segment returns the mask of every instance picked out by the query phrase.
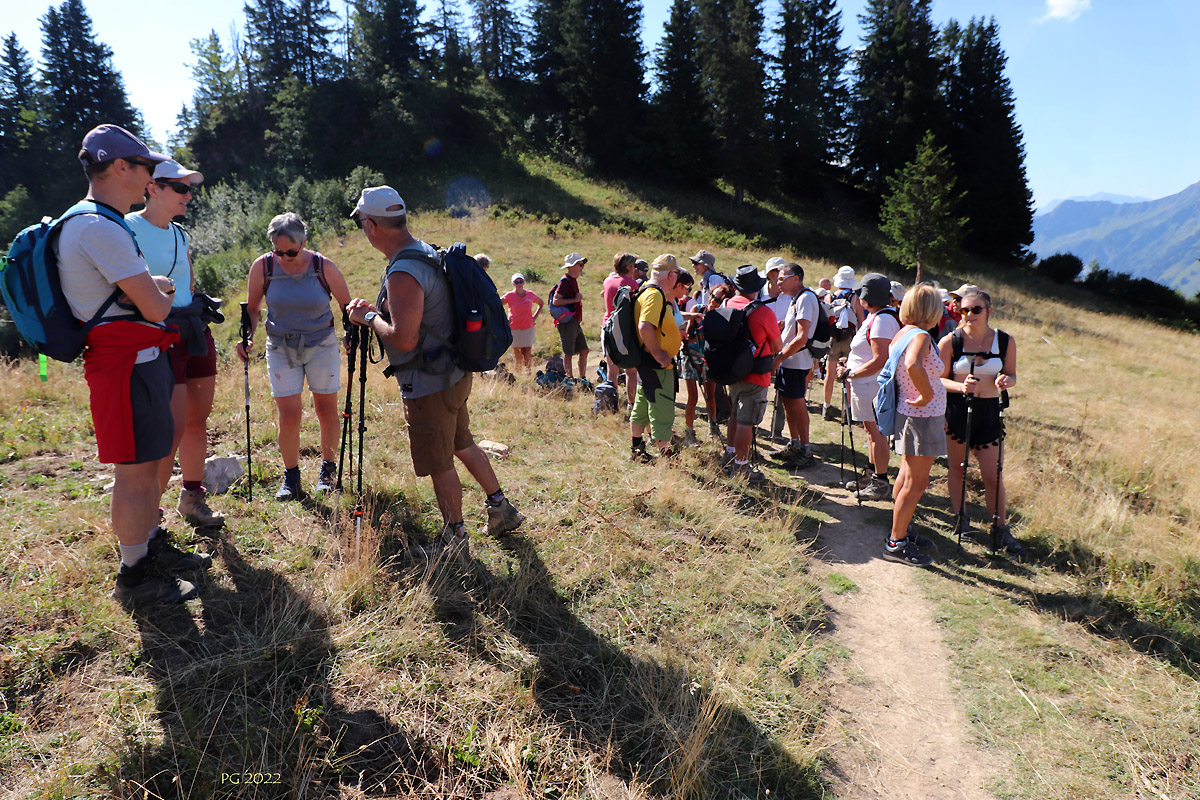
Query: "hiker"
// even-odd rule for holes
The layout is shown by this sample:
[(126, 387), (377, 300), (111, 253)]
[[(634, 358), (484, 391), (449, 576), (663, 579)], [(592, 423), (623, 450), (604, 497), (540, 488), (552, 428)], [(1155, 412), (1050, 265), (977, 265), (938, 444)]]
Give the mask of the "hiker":
[(978, 288), (972, 284), (965, 283), (957, 289), (947, 293), (948, 298), (945, 302), (948, 312), (954, 323), (955, 328), (962, 324), (963, 316), (961, 312), (961, 301), (962, 297), (967, 291)]
[[(906, 293), (900, 309), (900, 320), (903, 326), (893, 339), (888, 352), (898, 354), (895, 450), (902, 458), (893, 493), (894, 501), (891, 531), (885, 539), (884, 558), (915, 566), (928, 566), (933, 559), (921, 550), (915, 536), (910, 536), (910, 524), (918, 504), (928, 485), (929, 475), (934, 459), (947, 453), (944, 420), (947, 390), (940, 379), (944, 373), (944, 364), (927, 331), (941, 320), (943, 308), (938, 289), (930, 284), (917, 284)], [(903, 344), (903, 354), (896, 349)]]
[(833, 291), (825, 300), (834, 316), (831, 344), (824, 379), (824, 396), (822, 408), (822, 418), (827, 421), (838, 421), (841, 417), (832, 403), (834, 389), (837, 382), (835, 365), (849, 357), (852, 340), (862, 322), (863, 312), (856, 290), (859, 285), (852, 266), (841, 266), (832, 281)]
[[(543, 301), (535, 294), (526, 288), (525, 279), (521, 273), (514, 273), (511, 279), (513, 289), (501, 297), (501, 302), (508, 307), (508, 320), (513, 336), (513, 348), (515, 364), (518, 372), (522, 370), (528, 375), (532, 372), (531, 352), (535, 342), (535, 327), (537, 319), (544, 307)], [(532, 310), (533, 305), (537, 305), (537, 311)], [(477, 255), (474, 260), (480, 261)]]
[(868, 315), (852, 339), (848, 358), (837, 365), (837, 379), (846, 381), (852, 422), (862, 423), (868, 435), (868, 462), (861, 477), (857, 476), (847, 486), (863, 500), (887, 500), (891, 498), (891, 487), (888, 480), (890, 449), (887, 439), (878, 429), (872, 404), (878, 390), (877, 375), (886, 363), (891, 342), (901, 327), (898, 312), (891, 308), (892, 291), (887, 278), (877, 272), (864, 276), (857, 294)]
[(690, 260), (697, 269), (696, 277), (700, 285), (701, 293), (701, 304), (707, 307), (712, 290), (717, 286), (728, 286), (726, 279), (715, 271), (715, 256), (707, 250), (700, 249)]
[(721, 283), (710, 292), (707, 304), (697, 304), (697, 309), (702, 315), (699, 321), (692, 325), (689, 340), (689, 357), (692, 365), (684, 374), (695, 374), (698, 385), (702, 386), (705, 397), (710, 439), (720, 441), (717, 395), (725, 390), (709, 377), (703, 353), (703, 313), (720, 308), (732, 294), (728, 285)]
[(1006, 491), (998, 469), (1001, 439), (1004, 434), (1000, 416), (1000, 393), (1014, 387), (1017, 381), (1017, 346), (1013, 337), (990, 326), (992, 302), (988, 292), (974, 286), (963, 286), (957, 295), (960, 302), (963, 322), (961, 328), (943, 338), (939, 344), (939, 353), (946, 366), (941, 381), (947, 392), (946, 425), (949, 471), (949, 494), (956, 516), (961, 496), (967, 421), (967, 394), (972, 396), (970, 449), (984, 481), (987, 508), (994, 512), (999, 546), (1020, 552), (1021, 545), (1012, 535), (1006, 516)]
[[(625, 252), (620, 252), (614, 255), (612, 272), (604, 279), (602, 290), (605, 312), (602, 324), (607, 323), (613, 312), (616, 295), (622, 286), (628, 287), (631, 292), (636, 292), (640, 285), (633, 275), (635, 265), (641, 260), (636, 255)], [(636, 392), (637, 371), (634, 367), (624, 370), (626, 378), (627, 413), (632, 409)], [(618, 381), (617, 369), (609, 358), (607, 353), (603, 353), (604, 369), (607, 379), (616, 385)], [(603, 336), (601, 336), (602, 347), (603, 351)]]
[(685, 383), (686, 401), (684, 412), (685, 427), (681, 444), (687, 448), (700, 445), (694, 429), (700, 384), (704, 382), (704, 363), (701, 336), (704, 309), (691, 295), (695, 280), (689, 272), (681, 270), (676, 279), (675, 304), (679, 312), (677, 319), (683, 343), (677, 357), (678, 373)]
[(266, 231), (272, 249), (255, 260), (249, 269), (247, 305), (250, 325), (246, 348), (239, 342), (236, 349), (240, 358), (248, 360), (264, 297), (267, 303), (265, 355), (270, 386), (278, 411), (278, 444), (284, 468), (283, 478), (274, 498), (279, 501), (299, 500), (303, 495), (299, 470), (300, 432), (303, 412), (302, 393), (307, 379), (320, 429), (321, 462), (315, 489), (318, 493), (331, 492), (335, 488), (341, 428), (337, 400), (340, 383), (341, 353), (330, 304), (331, 297), (344, 309), (351, 298), (345, 279), (335, 263), (321, 254), (306, 248), (307, 226), (297, 214), (289, 212), (273, 217)]
[(789, 440), (787, 446), (775, 455), (791, 468), (809, 467), (815, 462), (810, 443), (810, 416), (805, 398), (809, 377), (814, 364), (813, 357), (807, 346), (821, 308), (814, 291), (804, 289), (804, 269), (796, 262), (786, 262), (781, 273), (781, 285), (784, 292), (794, 298), (788, 308), (781, 337), (782, 347), (774, 349), (777, 354), (773, 368), (779, 392), (782, 399)]
[(156, 165), (144, 199), (145, 209), (125, 215), (126, 222), (133, 231), (151, 274), (173, 278), (177, 285), (168, 322), (180, 331), (181, 340), (167, 352), (175, 381), (171, 402), (174, 431), (171, 453), (161, 461), (158, 474), (161, 495), (167, 488), (178, 452), (183, 484), (177, 509), (184, 519), (198, 526), (221, 527), (225, 517), (208, 507), (202, 480), (207, 447), (207, 420), (212, 408), (215, 390), (216, 348), (207, 321), (221, 319), (211, 298), (197, 295), (189, 250), (189, 234), (173, 219), (184, 214), (195, 190), (203, 181), (202, 173), (186, 169), (172, 159)]
[(440, 344), (451, 339), (457, 323), (445, 273), (427, 262), (439, 258), (436, 249), (414, 237), (408, 228), (405, 202), (391, 186), (364, 188), (352, 214), (371, 246), (388, 258), (377, 305), (357, 297), (347, 306), (351, 321), (378, 335), (399, 385), (407, 427), (410, 454), (416, 476), (430, 478), (443, 520), (443, 530), (429, 549), (413, 551), (417, 556), (433, 556), (443, 552), (464, 560), (470, 553), (462, 508), (463, 488), (453, 461), (457, 457), (484, 491), (489, 534), (497, 537), (519, 528), (524, 518), (505, 496), (485, 452), (475, 443), (469, 428), (468, 402), (473, 375), (456, 367), (451, 350)]
[(473, 256), (474, 259), (485, 272), (489, 270), (491, 265), (491, 259), (489, 255), (485, 253), (479, 253)]
[(550, 301), (551, 305), (565, 309), (565, 315), (554, 318), (563, 351), (563, 358), (566, 377), (571, 378), (575, 376), (572, 358), (578, 356), (578, 377), (587, 378), (587, 361), (589, 350), (586, 338), (582, 330), (583, 296), (578, 281), (588, 260), (577, 253), (571, 253), (564, 258), (564, 262), (560, 269), (565, 273), (552, 290), (554, 296)]
[(631, 460), (650, 461), (643, 435), (649, 429), (660, 457), (672, 456), (671, 440), (675, 409), (676, 382), (674, 359), (680, 350), (681, 336), (671, 301), (674, 297), (680, 268), (674, 255), (662, 254), (652, 262), (648, 280), (639, 293), (634, 306), (638, 337), (643, 349), (643, 358), (638, 370), (638, 385), (630, 418), (631, 442)]
[(780, 282), (781, 269), (786, 262), (783, 258), (777, 256), (769, 258), (762, 274), (767, 283), (760, 292), (759, 299), (773, 311), (781, 330), (789, 307), (793, 298), (784, 291)]
[(889, 305), (898, 310), (906, 293), (905, 287), (899, 282), (894, 280), (890, 282), (890, 300)]
[(633, 270), (633, 275), (636, 284), (639, 288), (645, 283), (649, 276), (650, 266), (648, 262), (643, 259), (638, 258), (635, 262)]
[[(728, 474), (745, 476), (750, 483), (762, 483), (765, 479), (761, 472), (748, 463), (755, 428), (760, 424), (765, 414), (767, 395), (778, 354), (783, 348), (777, 323), (771, 310), (759, 304), (747, 317), (749, 333), (754, 345), (754, 366), (745, 378), (728, 386), (730, 409), (725, 460)], [(735, 295), (726, 302), (726, 307), (746, 309), (754, 302), (765, 282), (753, 265), (746, 265), (738, 269), (733, 280)]]
[(181, 603), (199, 594), (199, 587), (175, 574), (211, 567), (209, 554), (183, 552), (170, 543), (169, 534), (159, 526), (159, 464), (171, 451), (174, 429), (170, 406), (174, 382), (167, 350), (179, 337), (164, 326), (177, 285), (172, 277), (152, 276), (121, 216), (146, 196), (156, 165), (169, 159), (148, 149), (140, 139), (117, 125), (102, 124), (85, 134), (78, 156), (89, 184), (85, 200), (95, 203), (95, 213), (83, 213), (66, 219), (54, 244), (62, 290), (76, 320), (91, 320), (107, 305), (105, 316), (87, 334), (83, 360), (100, 463), (114, 463), (110, 518), (120, 549), (120, 562), (112, 597), (125, 604)]

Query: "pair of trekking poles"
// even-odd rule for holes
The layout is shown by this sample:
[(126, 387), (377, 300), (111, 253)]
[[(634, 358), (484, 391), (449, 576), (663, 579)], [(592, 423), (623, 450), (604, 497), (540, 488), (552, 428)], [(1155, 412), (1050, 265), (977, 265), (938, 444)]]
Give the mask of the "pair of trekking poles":
[[(359, 399), (357, 500), (354, 513), (357, 545), (361, 539), (361, 522), (364, 511), (362, 498), (363, 444), (366, 429), (365, 418), (365, 403), (366, 373), (369, 345), (369, 339), (361, 336), (359, 326), (351, 323), (347, 312), (343, 310), (343, 325), (349, 346), (348, 377), (345, 405), (342, 415), (343, 421), (336, 484), (336, 490), (340, 493), (343, 489), (343, 469), (346, 464), (346, 453), (349, 448), (351, 469), (354, 461), (352, 425), (353, 389), (356, 356), (359, 363)], [(253, 499), (251, 460), (249, 357), (244, 360), (244, 393), (246, 428), (247, 496), (249, 500)], [(241, 305), (240, 335), (244, 354), (247, 350), (251, 327), (251, 321), (247, 302), (243, 301)]]

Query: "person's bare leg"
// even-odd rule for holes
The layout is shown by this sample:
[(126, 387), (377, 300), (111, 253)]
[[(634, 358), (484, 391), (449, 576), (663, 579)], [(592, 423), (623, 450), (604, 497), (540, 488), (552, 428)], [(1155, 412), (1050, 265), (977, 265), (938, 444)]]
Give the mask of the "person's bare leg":
[[(189, 379), (186, 384), (186, 418), (183, 425), (184, 429), (182, 440), (178, 448), (178, 458), (182, 474), (182, 479), (186, 481), (199, 481), (203, 479), (203, 472), (207, 451), (207, 421), (212, 409), (215, 391), (215, 375), (206, 377)], [(181, 387), (176, 385), (176, 394), (180, 394)]]
[(341, 436), (340, 413), (338, 407), (338, 393), (313, 394), (313, 405), (319, 423), (322, 457), (323, 461), (336, 461)]
[(176, 385), (172, 394), (170, 407), (174, 423), (174, 434), (171, 453), (159, 461), (156, 473), (159, 486), (159, 498), (165, 493), (172, 475), (175, 462), (175, 456), (180, 447), (185, 433), (187, 398), (188, 393), (186, 384)]
[(579, 373), (578, 377), (582, 379), (586, 379), (588, 375), (587, 368), (588, 356), (590, 351), (585, 349), (578, 354), (579, 366)]
[(110, 515), (112, 528), (120, 544), (127, 546), (138, 545), (147, 541), (149, 534), (158, 524), (158, 508), (160, 495), (157, 473), (162, 459), (139, 464), (114, 464), (115, 479), (111, 498)]
[(290, 469), (298, 466), (299, 456), (299, 437), (302, 418), (302, 401), (300, 393), (288, 396), (275, 398), (278, 411), (278, 445), (285, 469)]
[(501, 489), (500, 485), (497, 477), (486, 454), (478, 445), (473, 444), (469, 447), (455, 452), (454, 454), (467, 468), (469, 472), (486, 495), (492, 495)]
[(430, 475), (438, 505), (445, 523), (457, 523), (463, 521), (462, 506), (462, 486), (456, 468)]
[(965, 444), (947, 436), (947, 458), (948, 468), (947, 472), (949, 497), (952, 509), (956, 516), (959, 512), (960, 499), (962, 494), (963, 471), (962, 466)]
[(897, 486), (893, 511), (891, 538), (896, 542), (906, 538), (908, 526), (911, 522), (918, 504), (928, 485), (929, 473), (935, 457), (913, 456), (902, 456), (902, 462), (907, 468), (907, 478), (903, 486)]

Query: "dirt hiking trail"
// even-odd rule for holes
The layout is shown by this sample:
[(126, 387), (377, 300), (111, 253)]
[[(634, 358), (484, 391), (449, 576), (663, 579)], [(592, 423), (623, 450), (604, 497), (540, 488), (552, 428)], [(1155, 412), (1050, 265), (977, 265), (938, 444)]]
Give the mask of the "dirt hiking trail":
[[(828, 638), (848, 651), (847, 657), (830, 659), (830, 711), (824, 737), (831, 761), (827, 776), (841, 800), (907, 799), (920, 800), (990, 800), (994, 797), (982, 788), (999, 767), (993, 758), (975, 744), (968, 720), (951, 693), (949, 673), (950, 653), (934, 620), (934, 608), (916, 583), (918, 568), (885, 560), (881, 556), (886, 524), (879, 523), (880, 511), (868, 514), (868, 505), (859, 508), (851, 492), (837, 488), (838, 466), (820, 464), (803, 472), (813, 488), (825, 497), (818, 507), (834, 519), (821, 525), (813, 547), (820, 578), (834, 571), (850, 578), (859, 590), (838, 594), (825, 587), (825, 601), (831, 609)], [(890, 504), (875, 503), (873, 508), (890, 510)]]

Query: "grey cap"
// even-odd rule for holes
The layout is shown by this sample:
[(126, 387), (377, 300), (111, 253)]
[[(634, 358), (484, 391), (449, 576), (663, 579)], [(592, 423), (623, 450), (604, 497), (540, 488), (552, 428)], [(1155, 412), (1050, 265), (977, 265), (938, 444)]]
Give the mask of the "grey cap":
[(891, 291), (891, 281), (884, 275), (877, 273), (870, 273), (864, 276), (857, 291), (861, 300), (869, 305), (881, 307), (888, 305), (892, 296)]
[(101, 124), (88, 132), (83, 139), (80, 160), (85, 167), (95, 164), (107, 162), (118, 158), (127, 159), (137, 158), (156, 163), (169, 160), (168, 156), (150, 150), (141, 139), (122, 127), (112, 124)]

